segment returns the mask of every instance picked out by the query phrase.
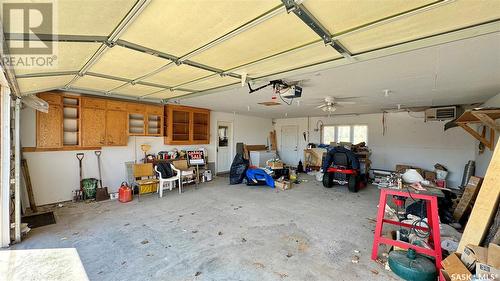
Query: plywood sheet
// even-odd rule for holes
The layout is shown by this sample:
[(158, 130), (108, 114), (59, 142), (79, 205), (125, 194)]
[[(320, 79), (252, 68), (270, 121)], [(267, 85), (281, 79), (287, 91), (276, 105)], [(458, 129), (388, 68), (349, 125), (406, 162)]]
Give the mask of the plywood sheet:
[(229, 77), (222, 77), (218, 75), (215, 75), (210, 78), (201, 80), (197, 82), (191, 83), (185, 85), (185, 88), (194, 90), (198, 91), (207, 90), (213, 88), (215, 88), (227, 85), (240, 82), (240, 80), (235, 78)]
[[(2, 2), (26, 3), (39, 2), (53, 2), (53, 9), (54, 21), (53, 34), (78, 35), (98, 35), (105, 36), (109, 35), (125, 16), (132, 7), (136, 1), (134, 0), (87, 0), (83, 1), (69, 0), (50, 1), (38, 0), (34, 1), (30, 0), (7, 0)], [(49, 29), (43, 29), (43, 25), (40, 33), (50, 34)]]
[(130, 79), (135, 79), (153, 71), (166, 64), (168, 61), (164, 59), (144, 53), (118, 46), (112, 48), (107, 50), (97, 62), (89, 71), (104, 74)]
[(262, 0), (214, 1), (188, 0), (172, 0), (164, 1), (159, 0), (151, 2), (128, 30), (123, 34), (122, 39), (178, 56), (181, 56), (233, 30), (281, 4), (280, 0)]
[(74, 75), (67, 75), (63, 76), (41, 77), (27, 78), (23, 78), (17, 79), (18, 84), (22, 95), (27, 92), (42, 90), (52, 88), (57, 88), (65, 86), (69, 82), (74, 78)]
[(342, 38), (341, 42), (352, 52), (357, 53), (408, 41), (449, 31), (473, 25), (500, 18), (500, 1), (496, 0), (470, 1), (466, 0), (458, 0), (449, 4), (418, 14), (362, 32), (347, 36)]
[(212, 72), (197, 68), (186, 65), (182, 65), (176, 66), (175, 64), (170, 67), (159, 73), (147, 78), (143, 81), (170, 86), (174, 86), (203, 77), (210, 75)]
[(160, 88), (149, 86), (137, 84), (135, 85), (129, 85), (125, 87), (124, 87), (112, 92), (121, 95), (139, 97), (150, 94), (154, 92), (162, 90), (162, 88)]
[(190, 92), (181, 91), (177, 90), (172, 91), (168, 90), (166, 90), (150, 95), (148, 95), (147, 98), (160, 99), (167, 99), (179, 97), (189, 94)]
[(315, 33), (294, 14), (283, 13), (272, 18), (255, 27), (240, 34), (192, 58), (191, 60), (225, 70), (246, 63), (314, 41), (318, 40), (318, 35)]
[(101, 91), (108, 91), (117, 87), (124, 84), (124, 82), (122, 81), (109, 79), (98, 77), (87, 75), (83, 76), (85, 77), (81, 77), (75, 81), (72, 85), (73, 86), (77, 88), (81, 88), (94, 90)]
[(94, 54), (101, 44), (99, 43), (85, 43), (63, 42), (53, 42), (53, 48), (54, 52), (52, 57), (54, 63), (51, 65), (43, 65), (27, 66), (15, 67), (16, 74), (24, 74), (66, 71), (79, 71), (82, 67), (91, 57)]
[(288, 53), (275, 58), (267, 60), (257, 64), (244, 67), (234, 72), (245, 73), (252, 77), (259, 77), (284, 71), (302, 67), (342, 57), (342, 56), (331, 47), (327, 45), (326, 47), (322, 41), (299, 50)]
[(401, 13), (433, 2), (433, 0), (386, 0), (382, 1), (364, 0), (349, 1), (345, 0), (336, 1), (326, 0), (308, 0), (304, 2), (304, 6), (333, 34), (348, 30), (383, 18)]
[(496, 214), (498, 207), (500, 192), (500, 142), (497, 142), (496, 147), (487, 170), (484, 180), (474, 205), (470, 216), (460, 241), (457, 252), (462, 252), (465, 246), (469, 244), (480, 245), (486, 235), (492, 219)]

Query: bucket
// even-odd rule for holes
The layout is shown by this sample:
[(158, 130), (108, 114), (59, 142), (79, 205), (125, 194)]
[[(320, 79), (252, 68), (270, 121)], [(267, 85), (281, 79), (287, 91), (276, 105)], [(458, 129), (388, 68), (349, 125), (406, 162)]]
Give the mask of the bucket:
[(86, 199), (92, 199), (96, 197), (96, 191), (98, 183), (98, 180), (94, 178), (87, 178), (82, 180), (82, 186), (85, 200)]

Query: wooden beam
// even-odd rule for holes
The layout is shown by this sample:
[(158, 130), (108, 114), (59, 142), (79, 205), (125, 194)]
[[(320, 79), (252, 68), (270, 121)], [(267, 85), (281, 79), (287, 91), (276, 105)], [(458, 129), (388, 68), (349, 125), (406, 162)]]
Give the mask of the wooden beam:
[(493, 148), (494, 138), (492, 142), (491, 140), (487, 140), (484, 136), (482, 136), (468, 125), (464, 123), (456, 123), (465, 130), (475, 138), (481, 142), (492, 151)]
[(22, 169), (24, 177), (24, 180), (28, 195), (30, 207), (33, 213), (37, 213), (37, 208), (34, 197), (31, 180), (29, 172), (28, 165), (26, 159), (22, 159), (21, 161)]
[(491, 128), (499, 132), (500, 132), (500, 125), (496, 124), (495, 120), (494, 120), (489, 116), (485, 113), (477, 112), (472, 111), (471, 113), (484, 124), (490, 128)]
[(500, 193), (500, 149), (497, 145), (492, 157), (480, 190), (475, 202), (474, 206), (464, 231), (457, 251), (461, 253), (466, 245), (471, 244), (476, 245), (480, 245), (487, 233), (490, 224), (497, 211)]

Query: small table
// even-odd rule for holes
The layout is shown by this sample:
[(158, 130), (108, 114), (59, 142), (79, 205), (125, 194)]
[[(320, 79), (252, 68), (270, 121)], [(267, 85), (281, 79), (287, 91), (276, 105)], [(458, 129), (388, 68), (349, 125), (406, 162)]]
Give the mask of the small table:
[[(441, 268), (442, 255), (439, 220), (437, 197), (445, 197), (441, 190), (435, 189), (429, 189), (425, 191), (421, 191), (401, 189), (380, 188), (380, 195), (378, 211), (371, 258), (372, 260), (376, 260), (377, 258), (379, 244), (385, 244), (406, 249), (412, 248), (419, 253), (430, 256), (435, 258), (435, 262), (438, 273)], [(408, 228), (412, 228), (413, 226), (409, 224), (391, 220), (384, 218), (386, 204), (388, 195), (394, 195), (398, 196), (424, 200), (426, 201), (427, 218), (428, 220), (429, 228), (419, 226), (415, 226), (416, 229), (430, 231), (429, 243), (434, 249), (429, 249), (402, 241), (390, 239), (382, 236), (383, 223), (395, 225)]]

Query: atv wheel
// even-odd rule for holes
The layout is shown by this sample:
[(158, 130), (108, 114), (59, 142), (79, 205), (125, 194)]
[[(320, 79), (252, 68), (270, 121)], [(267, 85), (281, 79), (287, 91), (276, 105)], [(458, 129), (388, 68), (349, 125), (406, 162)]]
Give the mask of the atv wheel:
[(331, 173), (325, 172), (323, 175), (323, 180), (322, 180), (324, 188), (329, 188), (333, 187), (333, 174)]
[(350, 175), (348, 179), (348, 190), (351, 192), (356, 192), (358, 191), (357, 180), (357, 176), (353, 175)]

